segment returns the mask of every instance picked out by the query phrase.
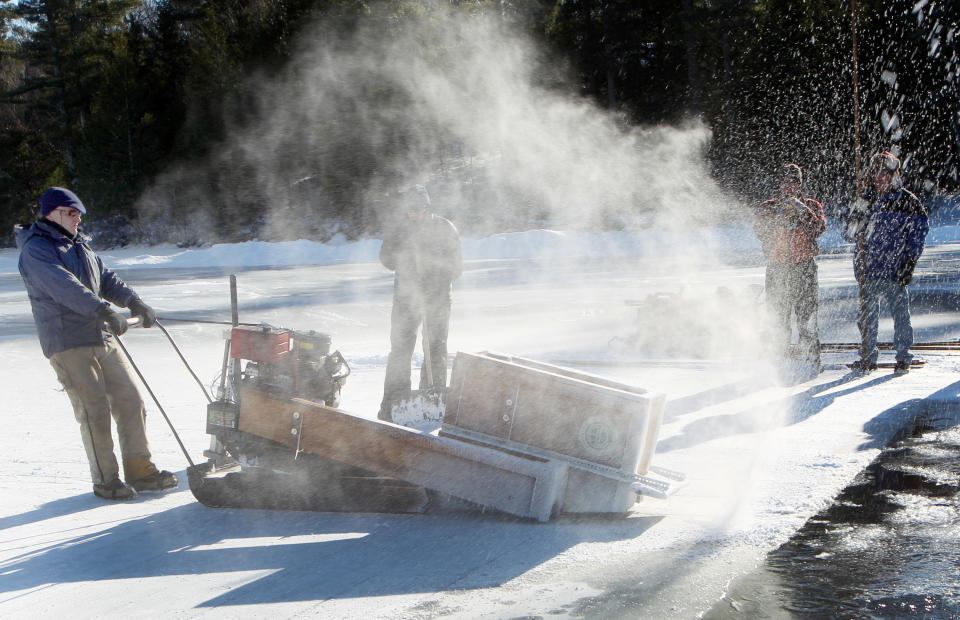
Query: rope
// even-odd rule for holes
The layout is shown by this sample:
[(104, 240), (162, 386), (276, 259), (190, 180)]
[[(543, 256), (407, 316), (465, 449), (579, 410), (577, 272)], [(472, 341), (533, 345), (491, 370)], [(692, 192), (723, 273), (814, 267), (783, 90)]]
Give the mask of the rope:
[[(178, 322), (197, 323), (234, 326), (234, 323), (227, 321), (205, 320), (204, 319), (188, 318), (158, 317), (158, 320), (173, 322)], [(250, 323), (238, 323), (235, 325), (258, 327), (262, 327), (264, 324)]]
[(213, 400), (206, 390), (202, 382), (190, 366), (179, 348), (163, 325), (162, 325), (158, 319), (155, 324), (163, 333), (167, 338), (191, 375), (200, 387), (209, 404)]

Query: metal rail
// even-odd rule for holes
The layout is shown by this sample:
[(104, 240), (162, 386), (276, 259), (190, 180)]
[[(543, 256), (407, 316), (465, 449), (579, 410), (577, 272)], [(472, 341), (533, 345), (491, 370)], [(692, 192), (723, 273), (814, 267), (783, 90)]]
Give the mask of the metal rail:
[[(119, 336), (114, 335), (119, 346), (154, 402), (169, 427), (186, 459), (191, 467), (196, 467), (173, 424), (160, 402)], [(158, 319), (155, 324), (166, 337), (191, 375), (200, 387), (208, 402), (213, 402), (202, 382), (193, 370), (169, 333)], [(126, 320), (129, 327), (143, 324), (139, 317), (132, 317)]]
[[(936, 341), (915, 343), (909, 348), (912, 350), (960, 350), (960, 340), (952, 340), (950, 341)], [(861, 343), (821, 343), (820, 350), (857, 350), (861, 347)], [(893, 342), (882, 342), (877, 344), (878, 349), (895, 349)]]
[(188, 462), (191, 467), (196, 467), (184, 445), (180, 437), (168, 416), (140, 370), (127, 350), (120, 337), (115, 336), (117, 342), (121, 349), (140, 379), (146, 389), (154, 401), (174, 436)]
[[(158, 317), (158, 320), (161, 320), (169, 322), (176, 322), (195, 323), (221, 325), (230, 326), (234, 326), (234, 323), (230, 321), (222, 321), (193, 318)], [(239, 322), (235, 325), (258, 327), (265, 325), (260, 323), (252, 323)]]
[(213, 402), (213, 400), (206, 390), (202, 382), (190, 366), (179, 348), (170, 335), (158, 319), (155, 324), (165, 335), (191, 375), (197, 383), (202, 391), (208, 402), (208, 403)]
[[(513, 441), (458, 427), (444, 426), (438, 436), (451, 438), (486, 447), (495, 447), (506, 452), (539, 459), (564, 462), (571, 466), (614, 481), (630, 484), (635, 492), (666, 500), (671, 483), (633, 472), (625, 471), (547, 449), (518, 443)], [(683, 473), (663, 468), (649, 467), (647, 472), (680, 481), (686, 479)]]

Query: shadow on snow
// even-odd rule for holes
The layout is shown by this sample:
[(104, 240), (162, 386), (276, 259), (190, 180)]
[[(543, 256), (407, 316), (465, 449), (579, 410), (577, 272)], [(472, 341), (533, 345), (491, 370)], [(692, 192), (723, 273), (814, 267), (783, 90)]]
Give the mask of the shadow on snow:
[(734, 413), (710, 416), (695, 420), (686, 425), (680, 433), (662, 440), (657, 444), (657, 452), (664, 453), (673, 450), (688, 448), (708, 441), (728, 436), (754, 433), (799, 423), (819, 413), (829, 406), (839, 397), (873, 387), (894, 378), (893, 374), (885, 374), (844, 390), (829, 392), (834, 388), (861, 377), (853, 373), (848, 373), (836, 380), (812, 386), (801, 392), (782, 399)]
[[(31, 549), (0, 564), (0, 592), (26, 591), (47, 584), (167, 576), (259, 571), (270, 572), (198, 605), (202, 607), (304, 601), (491, 587), (502, 584), (582, 542), (605, 542), (635, 538), (653, 526), (661, 517), (612, 518), (564, 517), (543, 525), (494, 514), (416, 515), (342, 514), (206, 508), (197, 502), (74, 536), (60, 537), (41, 549)], [(56, 500), (30, 512), (3, 519), (0, 526), (7, 528), (79, 512), (103, 503), (86, 495)], [(315, 537), (321, 540), (284, 544), (282, 538)], [(251, 539), (268, 538), (266, 543)]]

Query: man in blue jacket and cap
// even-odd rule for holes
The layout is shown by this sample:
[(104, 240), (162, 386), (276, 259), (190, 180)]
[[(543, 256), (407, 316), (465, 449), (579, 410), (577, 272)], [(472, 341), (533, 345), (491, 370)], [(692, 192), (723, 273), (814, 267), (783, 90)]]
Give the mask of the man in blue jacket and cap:
[(895, 373), (900, 374), (908, 372), (913, 357), (909, 350), (913, 343), (913, 337), (907, 288), (923, 249), (929, 225), (925, 207), (918, 197), (903, 187), (899, 158), (884, 150), (872, 156), (866, 172), (868, 188), (855, 207), (849, 230), (855, 231), (852, 235), (856, 242), (855, 259), (855, 273), (860, 289), (860, 303), (858, 325), (861, 336), (860, 359), (852, 365), (855, 370), (866, 373), (876, 369), (879, 352), (877, 347), (880, 297), (886, 298), (894, 321)]
[[(40, 198), (40, 218), (29, 227), (17, 230), (17, 244), (20, 249), (19, 269), (27, 290), (42, 350), (52, 365), (72, 404), (90, 466), (94, 494), (107, 499), (130, 499), (139, 491), (168, 489), (178, 486), (177, 476), (168, 471), (161, 471), (153, 464), (146, 435), (144, 405), (129, 368), (112, 336), (119, 336), (127, 330), (127, 320), (110, 306), (128, 307), (146, 328), (156, 323), (156, 315), (87, 245), (88, 240), (79, 230), (81, 216), (87, 212), (80, 199), (69, 189), (51, 186)], [(119, 478), (119, 466), (114, 454), (111, 430), (111, 416), (116, 422), (126, 484)]]

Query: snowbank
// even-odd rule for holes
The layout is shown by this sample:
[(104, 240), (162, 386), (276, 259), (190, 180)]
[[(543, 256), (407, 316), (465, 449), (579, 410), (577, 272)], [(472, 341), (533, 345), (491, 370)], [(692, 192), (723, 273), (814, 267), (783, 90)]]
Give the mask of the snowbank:
[[(577, 257), (619, 257), (688, 254), (691, 248), (716, 253), (759, 251), (759, 245), (751, 229), (745, 228), (705, 228), (683, 231), (654, 230), (637, 233), (622, 231), (593, 233), (549, 230), (535, 230), (497, 234), (481, 239), (462, 239), (464, 256), (468, 260), (491, 259), (547, 259)], [(378, 262), (381, 240), (372, 239), (350, 242), (339, 236), (327, 244), (304, 240), (281, 242), (252, 241), (233, 244), (219, 244), (203, 248), (184, 249), (168, 244), (149, 247), (135, 246), (99, 252), (106, 264), (114, 268), (142, 268), (278, 267), (351, 263)], [(17, 249), (0, 250), (0, 274), (17, 273)]]
[[(542, 229), (498, 234), (479, 239), (463, 238), (464, 258), (469, 260), (500, 259), (549, 259), (579, 257), (626, 257), (677, 256), (695, 251), (705, 254), (727, 255), (738, 253), (759, 253), (760, 245), (749, 225), (738, 227), (679, 230), (654, 229), (641, 232), (618, 231), (593, 233)], [(184, 249), (168, 244), (149, 247), (136, 246), (99, 252), (106, 264), (114, 268), (217, 268), (279, 267), (377, 262), (381, 241), (376, 238), (350, 242), (340, 236), (327, 243), (304, 240), (277, 242), (252, 241), (232, 244), (217, 244), (209, 247)], [(835, 221), (831, 220), (830, 225), (818, 243), (824, 252), (844, 251), (850, 245), (843, 241)], [(927, 238), (928, 245), (960, 242), (960, 225), (932, 228)], [(0, 250), (0, 274), (17, 274), (18, 251), (13, 249)]]

